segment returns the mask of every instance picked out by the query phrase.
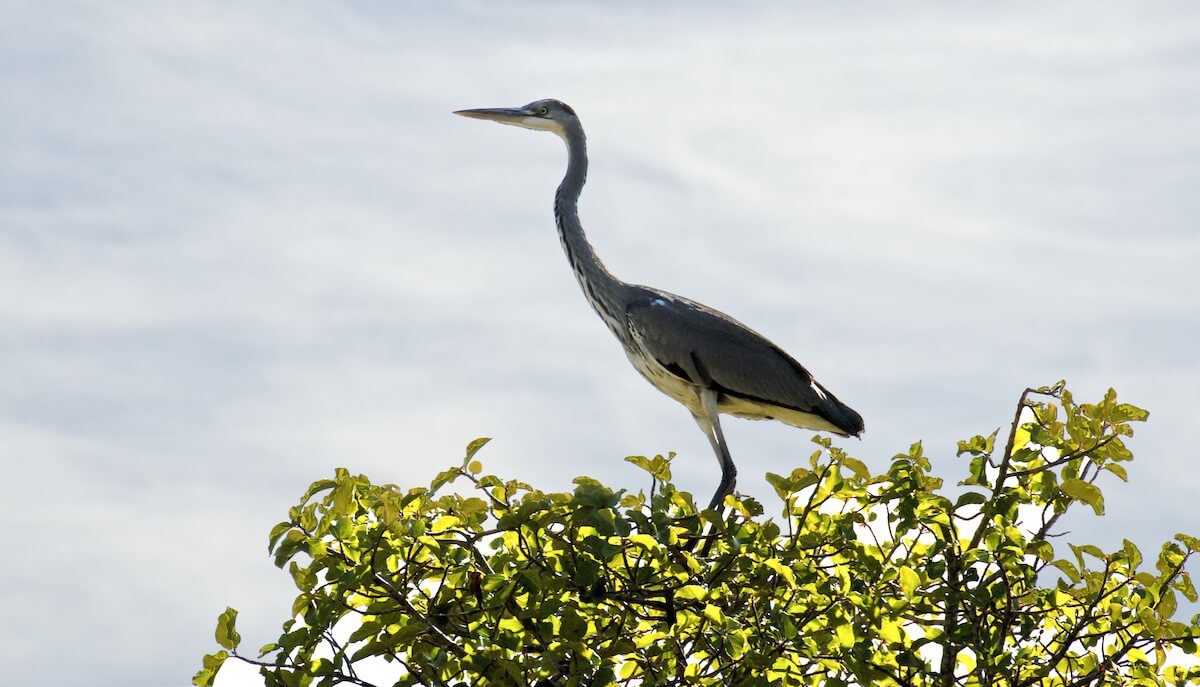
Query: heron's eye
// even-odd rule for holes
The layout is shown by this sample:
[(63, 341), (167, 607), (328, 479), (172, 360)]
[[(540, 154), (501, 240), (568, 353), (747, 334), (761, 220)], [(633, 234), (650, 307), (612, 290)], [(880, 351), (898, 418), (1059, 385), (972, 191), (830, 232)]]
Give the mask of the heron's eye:
[(539, 108), (538, 113), (543, 116), (547, 115), (548, 113), (548, 108), (544, 106), (543, 106)]

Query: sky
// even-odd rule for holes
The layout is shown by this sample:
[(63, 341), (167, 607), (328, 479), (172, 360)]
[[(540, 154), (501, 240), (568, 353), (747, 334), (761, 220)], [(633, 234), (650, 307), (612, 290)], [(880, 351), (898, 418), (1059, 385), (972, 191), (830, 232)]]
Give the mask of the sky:
[[(560, 492), (582, 473), (633, 491), (649, 485), (624, 456), (676, 452), (676, 484), (706, 501), (720, 474), (708, 443), (685, 410), (641, 380), (580, 293), (554, 233), (551, 199), (566, 159), (554, 136), (451, 116), (457, 108), (517, 106), (551, 96), (572, 104), (588, 133), (591, 166), (580, 214), (598, 253), (618, 277), (685, 295), (733, 315), (786, 349), (866, 420), (864, 439), (838, 442), (878, 472), (917, 439), (950, 483), (964, 476), (955, 442), (1004, 427), (1022, 390), (1065, 379), (1079, 401), (1098, 400), (1110, 386), (1152, 415), (1130, 440), (1129, 484), (1105, 478), (1107, 515), (1069, 517), (1070, 541), (1116, 548), (1127, 537), (1149, 554), (1179, 531), (1200, 534), (1193, 431), (1200, 412), (1200, 231), (1200, 8), (1191, 3), (819, 4), (452, 2), (3, 2), (0, 6), (0, 453), (9, 488), (0, 523), (11, 538), (0, 573), (0, 657), (13, 684), (173, 687), (187, 684), (213, 642), (216, 615), (233, 605), (247, 646), (274, 640), (295, 596), (290, 580), (267, 556), (267, 534), (312, 482), (342, 466), (379, 482), (418, 487), (459, 460), (472, 438), (495, 437), (479, 455), (486, 471)], [(724, 424), (744, 492), (773, 507), (765, 472), (787, 473), (812, 453), (811, 431), (729, 418)], [(218, 685), (253, 683), (232, 669)]]

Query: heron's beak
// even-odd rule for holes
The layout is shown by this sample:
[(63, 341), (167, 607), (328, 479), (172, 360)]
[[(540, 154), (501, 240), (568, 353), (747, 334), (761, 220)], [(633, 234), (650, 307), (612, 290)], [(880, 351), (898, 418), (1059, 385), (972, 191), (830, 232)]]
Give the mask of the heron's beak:
[(471, 118), (496, 121), (501, 123), (521, 126), (526, 118), (530, 117), (531, 113), (525, 111), (517, 108), (484, 108), (482, 109), (470, 109), (455, 111), (454, 114)]

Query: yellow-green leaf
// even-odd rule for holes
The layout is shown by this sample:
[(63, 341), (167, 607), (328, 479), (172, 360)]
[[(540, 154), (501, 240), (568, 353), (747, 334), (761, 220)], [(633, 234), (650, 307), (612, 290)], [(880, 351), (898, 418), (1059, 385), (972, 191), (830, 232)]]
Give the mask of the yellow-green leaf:
[(211, 687), (214, 683), (216, 676), (229, 654), (223, 650), (216, 653), (204, 656), (203, 661), (203, 668), (194, 675), (192, 683), (198, 687)]
[(238, 611), (228, 606), (227, 608), (219, 617), (215, 633), (215, 637), (218, 644), (226, 649), (235, 650), (242, 639), (235, 629), (236, 618)]
[(771, 558), (763, 561), (764, 565), (779, 574), (787, 583), (790, 588), (796, 587), (795, 576), (793, 570), (783, 564), (776, 558)]
[(662, 548), (660, 544), (652, 535), (641, 533), (629, 535), (628, 540), (631, 543), (639, 545), (650, 551), (656, 551)]
[(902, 643), (904, 634), (899, 623), (892, 619), (887, 617), (883, 617), (880, 622), (879, 636), (887, 642), (892, 643)]
[(339, 514), (350, 514), (350, 505), (355, 495), (355, 484), (351, 479), (347, 479), (340, 482), (334, 490), (332, 495), (334, 511)]
[(429, 530), (431, 533), (438, 533), (459, 526), (462, 522), (460, 518), (452, 515), (445, 515), (438, 518), (432, 525)]
[(1018, 428), (1014, 434), (1013, 449), (1015, 451), (1026, 447), (1031, 442), (1031, 435), (1027, 428), (1027, 425), (1023, 425)]
[(1092, 506), (1097, 515), (1103, 515), (1104, 511), (1103, 497), (1099, 488), (1092, 484), (1082, 480), (1074, 479), (1063, 480), (1060, 486), (1062, 492), (1073, 498)]
[(492, 439), (488, 437), (482, 437), (474, 440), (469, 443), (466, 449), (466, 453), (465, 462), (469, 462), (472, 457), (486, 444)]
[(462, 501), (458, 509), (460, 514), (465, 517), (478, 513), (483, 512), (487, 510), (487, 502), (480, 498), (474, 497), (470, 497)]
[(847, 623), (837, 626), (836, 633), (839, 645), (846, 648), (853, 647), (855, 643), (855, 635), (853, 626)]
[(1060, 559), (1052, 562), (1050, 564), (1061, 570), (1070, 580), (1073, 584), (1078, 583), (1081, 578), (1078, 570), (1071, 562)]
[(1183, 533), (1177, 533), (1174, 538), (1182, 543), (1187, 547), (1189, 551), (1200, 551), (1200, 539)]
[(714, 623), (723, 625), (725, 622), (725, 616), (720, 608), (712, 604), (706, 604), (703, 611), (705, 617)]
[(861, 461), (849, 456), (842, 458), (842, 463), (854, 473), (856, 477), (862, 480), (868, 480), (871, 476), (869, 468)]
[(907, 566), (901, 566), (899, 573), (899, 583), (902, 591), (905, 597), (912, 598), (916, 590), (920, 583), (920, 576), (913, 570)]

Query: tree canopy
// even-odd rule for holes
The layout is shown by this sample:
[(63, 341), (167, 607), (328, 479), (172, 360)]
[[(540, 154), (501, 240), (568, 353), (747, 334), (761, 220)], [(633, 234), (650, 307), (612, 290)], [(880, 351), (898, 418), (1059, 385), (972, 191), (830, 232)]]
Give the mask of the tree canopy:
[[(671, 456), (627, 458), (648, 473), (648, 489), (631, 494), (580, 476), (572, 493), (544, 493), (521, 481), (485, 474), (476, 454), (487, 440), (472, 441), (463, 460), (425, 487), (402, 489), (341, 470), (315, 483), (269, 536), (275, 564), (288, 570), (299, 592), (279, 639), (250, 654), (242, 653), (233, 608), (219, 615), (215, 637), (223, 649), (206, 657), (194, 683), (209, 686), (229, 657), (258, 665), (266, 685), (897, 685), (1001, 685), (1200, 684), (1200, 669), (1173, 664), (1182, 657), (1200, 655), (1200, 618), (1175, 619), (1179, 599), (1198, 600), (1184, 565), (1200, 548), (1200, 540), (1182, 533), (1146, 558), (1130, 540), (1114, 551), (1059, 539), (1059, 519), (1074, 507), (1103, 514), (1102, 474), (1126, 479), (1125, 464), (1134, 458), (1124, 442), (1147, 411), (1119, 402), (1111, 389), (1098, 403), (1077, 404), (1062, 384), (1023, 392), (1006, 439), (978, 435), (957, 445), (965, 477), (955, 488), (942, 485), (918, 442), (894, 457), (881, 475), (821, 437), (807, 464), (786, 475), (767, 474), (781, 503), (770, 510), (753, 497), (728, 497), (724, 513), (701, 510), (671, 483)], [(701, 556), (694, 545), (712, 536), (712, 549)]]

